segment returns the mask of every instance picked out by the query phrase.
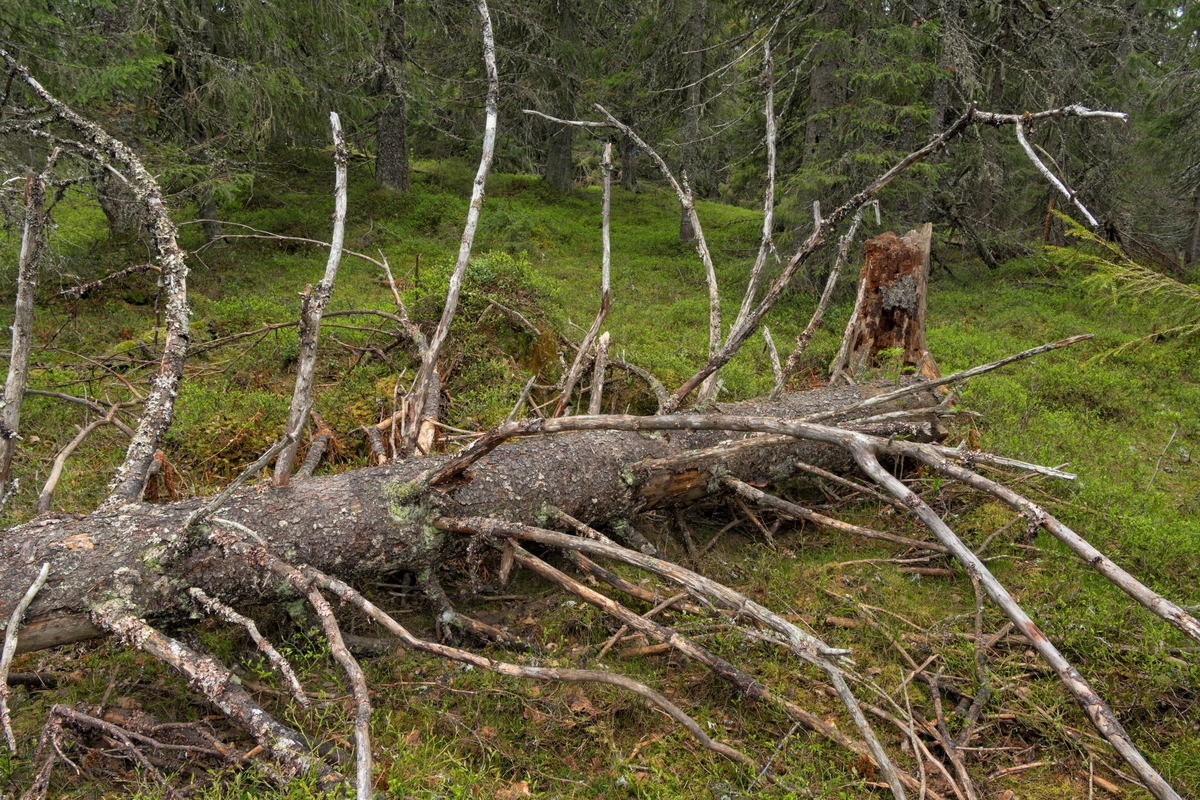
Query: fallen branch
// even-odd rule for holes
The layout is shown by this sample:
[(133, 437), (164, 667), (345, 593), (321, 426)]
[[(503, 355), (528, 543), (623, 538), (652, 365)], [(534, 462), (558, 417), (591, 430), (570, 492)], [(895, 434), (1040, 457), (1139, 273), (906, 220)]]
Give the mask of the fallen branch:
[(740, 615), (751, 618), (781, 635), (787, 648), (802, 659), (825, 671), (835, 687), (890, 787), (897, 798), (905, 797), (902, 785), (891, 762), (859, 708), (833, 659), (846, 654), (846, 650), (832, 648), (773, 612), (727, 587), (677, 565), (609, 543), (576, 537), (519, 524), (479, 518), (457, 519), (438, 517), (432, 523), (441, 530), (514, 538), (609, 557), (646, 570), (676, 583), (699, 596), (708, 597)]
[(311, 705), (291, 666), (272, 644), (262, 636), (253, 620), (245, 617), (218, 600), (209, 596), (196, 586), (187, 591), (204, 609), (226, 621), (244, 628), (256, 646), (285, 680), (294, 698), (303, 707), (308, 709)]

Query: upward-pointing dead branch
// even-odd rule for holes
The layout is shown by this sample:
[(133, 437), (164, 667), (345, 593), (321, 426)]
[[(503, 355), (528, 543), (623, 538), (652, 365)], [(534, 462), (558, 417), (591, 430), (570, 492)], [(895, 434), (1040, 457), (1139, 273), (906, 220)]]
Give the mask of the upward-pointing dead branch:
[(1027, 115), (977, 112), (973, 107), (944, 131), (921, 148), (908, 155), (826, 217), (819, 219), (810, 235), (789, 260), (782, 273), (772, 283), (770, 289), (741, 325), (731, 330), (720, 351), (678, 389), (663, 411), (668, 414), (676, 411), (694, 390), (731, 359), (773, 306), (799, 269), (824, 242), (829, 233), (845, 218), (870, 201), (891, 181), (910, 167), (943, 148), (972, 124), (1012, 125), (1025, 124), (1029, 121), (1065, 116), (1100, 117), (1126, 120), (1125, 114), (1090, 110), (1078, 104)]
[[(790, 376), (794, 373), (801, 358), (813, 336), (822, 323), (824, 313), (832, 297), (837, 281), (844, 266), (862, 220), (864, 208), (860, 208), (855, 215), (849, 231), (842, 237), (835, 263), (828, 277), (823, 291), (816, 308), (806, 327), (798, 337), (795, 348), (787, 360), (782, 372), (782, 377), (778, 379), (770, 395), (771, 399), (777, 399), (782, 393)], [(873, 204), (878, 218), (878, 200)], [(855, 314), (859, 308), (856, 302)], [(839, 359), (844, 357), (839, 353)]]
[[(31, 75), (26, 67), (0, 47), (0, 56), (12, 73), (19, 77), (39, 99), (50, 107), (52, 115), (46, 122), (64, 121), (87, 141), (74, 143), (82, 155), (115, 172), (113, 162), (124, 164), (127, 172), (121, 176), (138, 202), (145, 208), (150, 236), (154, 246), (164, 288), (166, 339), (158, 373), (146, 398), (144, 411), (123, 462), (116, 472), (106, 506), (116, 506), (135, 501), (141, 495), (149, 468), (174, 416), (174, 406), (190, 341), (190, 314), (187, 299), (185, 252), (177, 245), (175, 227), (168, 214), (157, 182), (130, 148), (78, 114), (51, 94)], [(29, 132), (50, 138), (47, 132), (38, 128)]]
[(333, 234), (324, 277), (315, 289), (307, 286), (303, 295), (299, 330), (300, 351), (293, 394), (285, 431), (290, 437), (280, 452), (275, 464), (274, 481), (275, 486), (286, 486), (290, 481), (298, 445), (299, 434), (312, 406), (311, 392), (313, 383), (321, 318), (325, 308), (331, 298), (342, 253), (347, 209), (347, 173), (348, 153), (338, 114), (330, 112), (330, 120), (334, 145), (335, 177), (335, 209), (333, 219)]
[(29, 171), (26, 176), (26, 192), (25, 215), (18, 261), (16, 295), (9, 368), (3, 395), (3, 407), (0, 411), (0, 421), (5, 429), (0, 432), (0, 494), (8, 491), (10, 470), (20, 426), (20, 412), (27, 386), (33, 325), (34, 299), (40, 255), (44, 240), (43, 233), (46, 221), (45, 202), (46, 183), (61, 150), (56, 147), (51, 153), (42, 172), (36, 175)]
[(477, 8), (480, 16), (483, 39), (483, 54), (487, 76), (486, 118), (481, 159), (474, 181), (467, 217), (454, 270), (451, 275), (442, 316), (422, 358), (422, 364), (408, 402), (409, 414), (404, 450), (407, 455), (414, 449), (424, 421), (426, 404), (430, 392), (439, 388), (433, 385), (437, 374), (437, 360), (454, 318), (482, 209), (486, 180), (491, 168), (494, 155), (498, 115), (499, 87), (492, 24), (486, 0), (477, 0)]
[(610, 269), (611, 257), (610, 234), (611, 158), (611, 143), (606, 143), (602, 165), (603, 177), (602, 222), (602, 263), (601, 298), (600, 307), (596, 316), (579, 347), (575, 358), (565, 380), (564, 387), (551, 416), (560, 416), (567, 407), (576, 383), (582, 373), (583, 365), (610, 309)]

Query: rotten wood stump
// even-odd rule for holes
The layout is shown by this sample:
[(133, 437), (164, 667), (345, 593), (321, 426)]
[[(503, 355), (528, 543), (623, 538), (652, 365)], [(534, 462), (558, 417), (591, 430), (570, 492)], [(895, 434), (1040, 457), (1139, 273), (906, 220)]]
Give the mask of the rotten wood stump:
[(901, 350), (900, 367), (911, 369), (921, 376), (934, 379), (942, 376), (926, 346), (925, 321), (931, 248), (932, 224), (926, 223), (902, 236), (887, 232), (864, 243), (865, 258), (855, 310), (847, 327), (841, 350), (832, 367), (831, 383), (840, 377), (861, 378), (871, 369), (882, 366), (879, 355), (882, 351)]

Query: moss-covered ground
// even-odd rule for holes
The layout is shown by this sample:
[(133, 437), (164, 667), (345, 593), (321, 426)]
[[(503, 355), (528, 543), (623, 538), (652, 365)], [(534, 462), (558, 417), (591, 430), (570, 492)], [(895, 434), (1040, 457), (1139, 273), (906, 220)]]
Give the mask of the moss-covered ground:
[[(1086, 275), (1031, 257), (990, 271), (950, 247), (929, 293), (929, 344), (944, 373), (1070, 335), (1091, 331), (1097, 339), (973, 380), (962, 393), (963, 405), (983, 416), (955, 427), (953, 439), (1078, 473), (1074, 483), (1013, 475), (1021, 488), (1154, 588), (1190, 607), (1200, 605), (1200, 341), (1160, 341), (1101, 356), (1157, 325), (1152, 309), (1095, 296), (1081, 284)], [(373, 727), (381, 795), (420, 798), (792, 796), (699, 749), (668, 719), (616, 690), (524, 684), (409, 653), (364, 660), (375, 693)], [(600, 190), (592, 187), (559, 196), (531, 176), (492, 177), (464, 297), (445, 362), (448, 425), (476, 431), (507, 415), (529, 375), (551, 384), (559, 372), (555, 332), (578, 340), (595, 312), (599, 296)], [(983, 553), (992, 569), (1116, 710), (1133, 738), (1184, 796), (1200, 795), (1200, 672), (1195, 645), (1157, 621), (1043, 533), (1033, 540), (1005, 507), (931, 476), (911, 471), (906, 476), (974, 547), (1004, 527)], [(192, 254), (190, 288), (195, 348), (165, 451), (169, 467), (153, 488), (158, 499), (209, 492), (227, 481), (279, 436), (289, 402), (297, 342), (293, 327), (265, 327), (295, 318), (303, 286), (320, 280), (325, 250), (293, 241), (241, 238), (204, 250), (197, 225), (182, 225), (182, 243)], [(922, 576), (885, 562), (895, 551), (784, 522), (771, 549), (748, 523), (729, 529), (697, 567), (853, 650), (858, 669), (902, 705), (908, 656), (974, 686), (974, 595), (967, 575)], [(54, 252), (39, 289), (33, 388), (120, 401), (155, 367), (157, 293), (152, 273), (123, 280), (75, 302), (57, 290), (145, 259), (142, 243), (110, 239), (99, 210), (70, 195), (57, 207)], [(675, 386), (701, 363), (706, 347), (707, 300), (699, 258), (677, 240), (678, 207), (670, 194), (651, 188), (613, 195), (613, 309), (607, 326), (617, 352)], [(1088, 768), (1132, 797), (1140, 793), (1111, 770), (1120, 764), (1058, 682), (1020, 641), (1003, 640), (987, 660), (993, 694), (968, 757), (976, 777), (1039, 761), (1045, 764), (985, 781), (983, 797), (1088, 797)], [(415, 320), (435, 322), (465, 213), (471, 164), (419, 163), (409, 197), (374, 188), (366, 168), (353, 169), (347, 247), (390, 262)], [(602, 661), (666, 692), (718, 737), (762, 758), (777, 750), (773, 772), (789, 786), (823, 798), (882, 796), (850, 755), (792, 727), (778, 712), (745, 701), (702, 669), (672, 656), (622, 657), (634, 642), (619, 642)], [(113, 702), (169, 720), (210, 718), (217, 731), (250, 749), (153, 659), (105, 643), (20, 657), (14, 670), (58, 672), (59, 689), (17, 692), (14, 714), (21, 755), (0, 754), (0, 795), (13, 796), (31, 781), (33, 744), (51, 703)], [(354, 429), (391, 413), (397, 386), (413, 380), (414, 358), (382, 316), (331, 316), (323, 329), (316, 404), (337, 435), (325, 472), (364, 465), (366, 445)], [(314, 692), (313, 712), (292, 705), (240, 632), (208, 620), (194, 634), (241, 673), (270, 710), (329, 741), (347, 747), (353, 705), (320, 637), (297, 628), (279, 608), (252, 610)], [(473, 595), (465, 572), (448, 580), (455, 603), (536, 643), (536, 652), (506, 655), (550, 665), (592, 666), (615, 625), (520, 572), (499, 596)], [(327, 161), (302, 158), (222, 209), (229, 233), (327, 238), (332, 204)], [(707, 619), (676, 616), (669, 620), (782, 693), (848, 730), (851, 725), (814, 672)], [(27, 398), (16, 470), (22, 487), (4, 512), (8, 524), (29, 518), (53, 457), (92, 413), (49, 396)], [(757, 242), (760, 214), (728, 205), (702, 204), (701, 214), (718, 267), (727, 321), (734, 316)], [(124, 450), (121, 433), (100, 428), (70, 459), (54, 499), (55, 510), (84, 513), (96, 504)], [(152, 781), (115, 758), (88, 756), (77, 746), (82, 775), (60, 763), (51, 792), (58, 797), (160, 796)], [(347, 257), (342, 265), (330, 310), (394, 310), (379, 268)], [(915, 524), (835, 488), (808, 485), (783, 490), (862, 524), (921, 535)], [(822, 380), (853, 302), (851, 274), (807, 354), (796, 387)], [(246, 769), (195, 779), (199, 797), (307, 797), (310, 783), (279, 789)], [(762, 395), (773, 381), (764, 346), (756, 337), (722, 373), (727, 399)], [(776, 342), (785, 349), (809, 318), (821, 275), (809, 273), (767, 319)], [(432, 621), (422, 601), (390, 586), (366, 587), (416, 631), (431, 633)], [(615, 377), (605, 409), (649, 411), (654, 407), (639, 380)], [(670, 516), (634, 521), (670, 557), (686, 561)], [(688, 510), (692, 531), (706, 540), (734, 518), (717, 504)], [(926, 685), (906, 683), (914, 710), (934, 715)], [(11, 232), (0, 251), (10, 287), (16, 244)], [(989, 605), (984, 632), (997, 631), (1005, 620)], [(11, 320), (11, 288), (0, 299), (0, 320)], [(956, 731), (964, 709), (950, 701), (949, 724)], [(900, 733), (881, 725), (882, 735), (900, 751)]]

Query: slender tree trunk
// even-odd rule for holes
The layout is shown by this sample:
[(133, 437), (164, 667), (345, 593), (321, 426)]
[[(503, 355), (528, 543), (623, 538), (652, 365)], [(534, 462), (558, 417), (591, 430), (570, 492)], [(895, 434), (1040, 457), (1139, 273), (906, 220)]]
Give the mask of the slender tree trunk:
[(1190, 268), (1196, 266), (1198, 257), (1200, 257), (1200, 183), (1198, 183), (1192, 195), (1192, 222), (1186, 244), (1184, 256), (1184, 266)]
[[(574, 42), (574, 14), (573, 3), (568, 0), (560, 0), (558, 4), (559, 10), (559, 34), (562, 42), (560, 50), (556, 116), (562, 119), (574, 119), (574, 85), (570, 72)], [(565, 192), (572, 188), (574, 177), (572, 153), (574, 126), (551, 123), (547, 149), (545, 180), (558, 191)]]
[(823, 39), (817, 44), (814, 56), (814, 64), (809, 79), (809, 93), (808, 114), (805, 126), (804, 162), (808, 164), (819, 155), (821, 145), (830, 139), (834, 130), (833, 119), (826, 113), (835, 107), (838, 102), (840, 93), (836, 75), (839, 47), (829, 39), (829, 34), (836, 30), (841, 22), (843, 7), (841, 0), (830, 0), (816, 18), (816, 29)]
[(223, 233), (223, 227), (219, 219), (219, 213), (218, 206), (211, 190), (205, 190), (200, 198), (199, 205), (200, 215), (203, 220), (202, 225), (203, 236), (206, 244), (217, 245), (221, 244)]
[[(696, 0), (690, 12), (689, 28), (687, 80), (688, 84), (685, 114), (685, 140), (683, 144), (684, 177), (694, 198), (699, 193), (698, 184), (699, 163), (698, 158), (699, 122), (704, 61), (703, 38), (706, 6), (704, 0)], [(693, 241), (696, 236), (687, 209), (681, 207), (679, 238), (681, 242)]]
[(0, 433), (0, 495), (7, 491), (12, 460), (16, 449), (16, 435), (19, 430), (20, 414), (27, 383), (39, 255), (43, 242), (44, 226), (45, 178), (57, 154), (56, 149), (44, 173), (36, 175), (30, 169), (26, 176), (26, 209), (18, 263), (17, 286), (9, 369), (4, 389), (3, 408), (0, 413), (3, 429)]
[(409, 148), (407, 137), (407, 111), (404, 90), (403, 66), (405, 57), (404, 46), (404, 22), (401, 5), (396, 3), (386, 31), (383, 50), (384, 72), (382, 80), (382, 88), (389, 98), (388, 104), (378, 117), (376, 132), (376, 180), (384, 186), (406, 194), (410, 191)]
[(132, 193), (125, 183), (106, 170), (102, 170), (94, 181), (97, 201), (106, 217), (112, 235), (123, 237), (138, 234), (143, 230), (144, 217)]
[[(637, 174), (637, 149), (636, 144), (629, 135), (623, 134), (620, 142), (621, 158), (621, 187), (627, 191), (636, 193), (638, 189)], [(632, 119), (625, 122), (632, 127)]]

